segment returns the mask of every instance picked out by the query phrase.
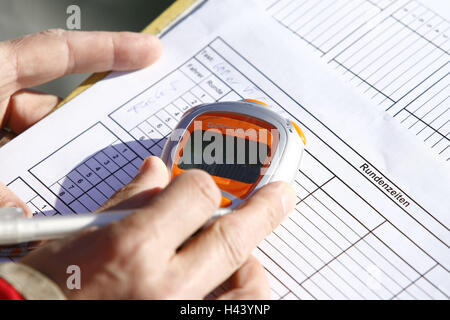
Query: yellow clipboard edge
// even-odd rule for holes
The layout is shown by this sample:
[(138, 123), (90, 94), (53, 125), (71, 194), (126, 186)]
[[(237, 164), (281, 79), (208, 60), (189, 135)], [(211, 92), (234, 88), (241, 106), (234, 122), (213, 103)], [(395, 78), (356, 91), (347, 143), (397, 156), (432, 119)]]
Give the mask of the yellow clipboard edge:
[[(195, 8), (194, 4), (199, 4), (203, 1), (197, 0), (177, 0), (171, 5), (162, 13), (145, 28), (140, 32), (146, 33), (150, 33), (155, 35), (159, 35), (173, 23), (175, 22), (185, 14), (188, 13), (189, 8), (190, 10)], [(66, 103), (74, 98), (81, 93), (86, 90), (98, 81), (102, 79), (110, 73), (110, 71), (106, 72), (98, 73), (93, 74), (85, 80), (75, 89), (62, 101), (56, 106), (54, 110), (59, 108)]]

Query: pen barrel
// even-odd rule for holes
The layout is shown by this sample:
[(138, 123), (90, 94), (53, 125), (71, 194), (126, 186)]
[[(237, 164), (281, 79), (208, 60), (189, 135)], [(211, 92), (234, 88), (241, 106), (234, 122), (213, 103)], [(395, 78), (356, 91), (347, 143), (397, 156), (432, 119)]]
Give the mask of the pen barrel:
[(102, 227), (114, 221), (120, 220), (134, 211), (130, 210), (124, 211), (106, 213), (92, 214), (83, 214), (67, 216), (61, 216), (43, 217), (27, 219), (23, 218), (19, 219), (10, 219), (0, 222), (0, 245), (7, 245), (40, 240), (46, 240), (60, 238), (83, 230), (90, 227)]
[[(9, 245), (33, 241), (55, 239), (64, 237), (81, 231), (90, 227), (102, 227), (112, 222), (120, 220), (125, 217), (134, 212), (136, 210), (124, 210), (122, 211), (113, 211), (94, 214), (90, 213), (59, 216), (31, 218), (20, 218), (0, 219), (0, 245)], [(230, 208), (222, 208), (217, 210), (206, 225), (213, 223), (215, 219), (231, 212)]]

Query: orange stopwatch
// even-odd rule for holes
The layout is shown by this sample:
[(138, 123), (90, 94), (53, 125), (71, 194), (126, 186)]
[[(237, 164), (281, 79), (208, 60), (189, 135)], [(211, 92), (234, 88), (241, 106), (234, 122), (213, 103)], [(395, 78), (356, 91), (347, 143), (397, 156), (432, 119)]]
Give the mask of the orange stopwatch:
[(283, 180), (291, 183), (298, 172), (305, 144), (304, 134), (296, 124), (255, 100), (243, 100), (234, 102), (220, 102), (200, 105), (192, 108), (185, 113), (165, 144), (162, 154), (162, 158), (170, 171), (173, 178), (189, 169), (202, 169), (210, 174), (222, 192), (221, 207), (232, 209), (248, 198), (258, 189), (269, 182)]

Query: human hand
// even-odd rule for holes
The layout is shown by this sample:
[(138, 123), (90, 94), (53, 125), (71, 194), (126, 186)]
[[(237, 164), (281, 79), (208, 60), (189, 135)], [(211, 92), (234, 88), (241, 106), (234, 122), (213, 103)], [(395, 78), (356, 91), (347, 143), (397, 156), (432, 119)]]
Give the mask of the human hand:
[[(44, 117), (62, 100), (56, 96), (35, 91), (26, 88), (39, 85), (71, 73), (87, 73), (114, 70), (118, 71), (139, 69), (152, 63), (160, 56), (162, 48), (158, 39), (154, 35), (125, 32), (118, 33), (106, 32), (80, 32), (66, 31), (57, 29), (27, 36), (15, 40), (0, 42), (0, 130), (7, 127), (15, 133), (19, 134)], [(29, 217), (31, 212), (26, 205), (4, 185), (0, 181), (0, 207), (21, 207)]]
[[(21, 262), (34, 268), (55, 281), (69, 298), (88, 299), (202, 299), (219, 285), (228, 279), (231, 286), (219, 299), (268, 299), (270, 291), (264, 269), (250, 254), (259, 242), (273, 230), (294, 207), (296, 197), (291, 187), (287, 183), (278, 182), (269, 184), (260, 189), (247, 201), (234, 212), (220, 218), (207, 228), (198, 233), (186, 245), (179, 249), (182, 244), (206, 222), (218, 208), (221, 198), (221, 193), (211, 176), (200, 170), (190, 170), (178, 176), (170, 184), (168, 171), (164, 163), (157, 157), (150, 157), (144, 161), (138, 174), (132, 182), (119, 190), (100, 210), (138, 208), (132, 215), (100, 229), (94, 228), (68, 238), (51, 242), (27, 255)], [(81, 290), (69, 290), (66, 285), (66, 270), (69, 265), (78, 265), (81, 271)]]

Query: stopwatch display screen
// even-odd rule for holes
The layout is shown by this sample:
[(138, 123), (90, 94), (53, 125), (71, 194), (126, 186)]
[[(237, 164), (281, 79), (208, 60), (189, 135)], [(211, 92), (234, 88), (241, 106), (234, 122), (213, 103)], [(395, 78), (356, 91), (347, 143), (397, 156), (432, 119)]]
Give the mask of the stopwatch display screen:
[(248, 138), (243, 138), (225, 134), (216, 131), (208, 130), (197, 130), (192, 133), (185, 144), (178, 162), (178, 167), (183, 170), (192, 169), (201, 169), (214, 176), (231, 179), (249, 184), (255, 183), (258, 179), (261, 173), (262, 168), (270, 151), (268, 145)]

